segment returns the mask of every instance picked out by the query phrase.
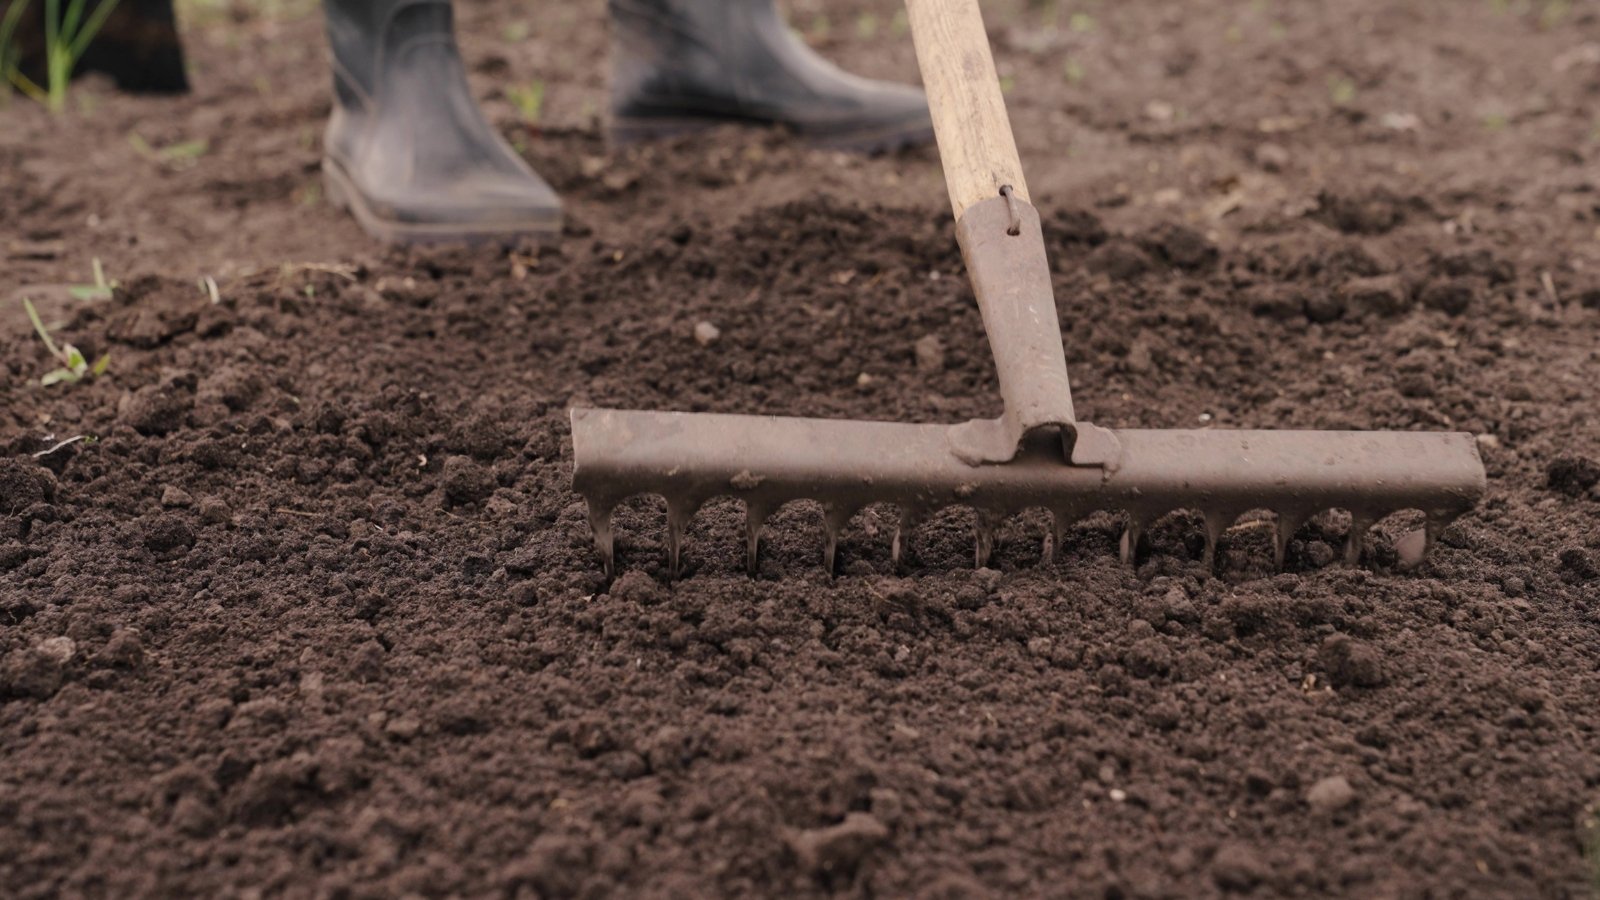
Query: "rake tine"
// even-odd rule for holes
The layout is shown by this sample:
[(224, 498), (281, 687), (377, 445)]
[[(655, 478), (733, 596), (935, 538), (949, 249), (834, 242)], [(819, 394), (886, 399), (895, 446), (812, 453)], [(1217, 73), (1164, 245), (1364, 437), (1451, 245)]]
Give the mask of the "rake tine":
[(667, 520), (668, 530), (667, 539), (668, 573), (670, 578), (677, 578), (681, 572), (681, 552), (684, 534), (688, 523), (694, 512), (693, 508), (686, 504), (676, 504), (668, 501)]
[(891, 562), (894, 569), (898, 572), (903, 561), (904, 553), (909, 542), (911, 533), (921, 520), (921, 513), (909, 506), (901, 509), (900, 515), (891, 544)]
[(1222, 513), (1205, 513), (1204, 520), (1205, 543), (1202, 559), (1202, 565), (1209, 572), (1214, 572), (1216, 563), (1216, 552), (1220, 537), (1235, 517), (1231, 515)]
[(998, 513), (987, 511), (978, 511), (975, 526), (975, 568), (986, 568), (995, 548), (998, 530), (1003, 517)]
[(830, 578), (834, 577), (838, 539), (854, 512), (852, 508), (829, 504), (824, 511), (825, 546), (824, 553), (824, 567)]
[(1046, 545), (1041, 558), (1041, 564), (1047, 565), (1056, 563), (1061, 546), (1066, 524), (1064, 513), (1055, 509), (1051, 514), (1051, 526), (1050, 531), (1046, 538)]
[(614, 533), (611, 523), (611, 507), (602, 507), (593, 502), (588, 502), (588, 515), (595, 548), (602, 561), (605, 577), (609, 580), (615, 577)]
[(1395, 547), (1402, 569), (1409, 569), (1419, 565), (1431, 551), (1443, 530), (1448, 524), (1448, 519), (1435, 514), (1429, 514), (1426, 518), (1423, 528), (1411, 531), (1396, 540)]
[(1292, 515), (1279, 512), (1277, 516), (1277, 520), (1274, 531), (1274, 562), (1275, 570), (1282, 571), (1286, 562), (1287, 548), (1294, 534), (1305, 522), (1305, 516)]
[(1349, 530), (1345, 540), (1344, 553), (1344, 562), (1350, 566), (1358, 566), (1365, 543), (1367, 532), (1373, 523), (1373, 519), (1367, 516), (1353, 513)]
[(1123, 563), (1129, 565), (1136, 565), (1138, 552), (1143, 544), (1144, 538), (1145, 524), (1143, 520), (1134, 514), (1129, 513), (1126, 528), (1120, 543), (1120, 558)]
[(1444, 529), (1448, 524), (1448, 519), (1435, 514), (1429, 514), (1426, 518), (1424, 528), (1424, 543), (1422, 554), (1423, 558), (1433, 549)]
[(748, 575), (755, 576), (758, 570), (758, 563), (760, 538), (766, 515), (766, 511), (762, 506), (752, 503), (746, 506), (747, 569)]

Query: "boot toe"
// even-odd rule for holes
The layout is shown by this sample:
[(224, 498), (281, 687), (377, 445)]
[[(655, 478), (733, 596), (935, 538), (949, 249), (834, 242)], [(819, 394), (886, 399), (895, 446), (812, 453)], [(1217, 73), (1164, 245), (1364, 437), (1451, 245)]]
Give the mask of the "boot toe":
[(543, 229), (552, 226), (559, 227), (561, 212), (560, 200), (551, 188), (536, 176), (520, 177), (499, 173), (468, 172), (457, 178), (408, 192), (392, 201), (391, 206), (395, 220), (420, 224), (455, 225), (470, 227), (515, 227), (522, 225)]
[(562, 205), (554, 190), (533, 172), (468, 171), (424, 183), (385, 188), (351, 176), (351, 170), (330, 158), (323, 166), (333, 200), (351, 210), (365, 230), (377, 238), (391, 243), (478, 242), (512, 242), (521, 238), (548, 238), (558, 236), (562, 225)]
[(886, 82), (873, 82), (870, 87), (851, 96), (839, 98), (833, 103), (823, 104), (810, 115), (793, 115), (787, 123), (815, 143), (832, 148), (874, 152), (927, 143), (933, 139), (933, 126), (925, 95), (918, 88)]

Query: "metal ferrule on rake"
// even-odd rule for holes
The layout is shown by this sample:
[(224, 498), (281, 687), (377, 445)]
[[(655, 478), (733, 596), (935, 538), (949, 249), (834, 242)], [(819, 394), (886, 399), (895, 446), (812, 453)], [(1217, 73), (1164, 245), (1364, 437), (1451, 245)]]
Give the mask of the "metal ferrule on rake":
[(711, 498), (734, 495), (747, 506), (747, 565), (755, 571), (763, 522), (784, 503), (815, 500), (824, 506), (824, 565), (833, 571), (838, 535), (855, 512), (873, 503), (894, 503), (902, 512), (891, 555), (898, 564), (909, 528), (939, 508), (965, 505), (977, 511), (976, 563), (986, 565), (1004, 517), (1040, 507), (1054, 517), (1054, 549), (1065, 526), (1097, 511), (1119, 512), (1126, 522), (1121, 555), (1134, 560), (1146, 529), (1159, 518), (1177, 510), (1199, 511), (1205, 520), (1207, 565), (1225, 528), (1246, 512), (1265, 510), (1275, 515), (1275, 561), (1281, 566), (1292, 533), (1316, 513), (1338, 507), (1352, 516), (1345, 558), (1355, 563), (1368, 527), (1392, 512), (1414, 508), (1425, 515), (1425, 526), (1396, 545), (1404, 561), (1419, 560), (1445, 525), (1476, 502), (1486, 483), (1473, 436), (1461, 433), (1317, 431), (1111, 430), (1076, 420), (1039, 216), (1028, 197), (975, 0), (908, 0), (908, 10), (956, 218), (958, 238), (996, 362), (1004, 412), (999, 418), (948, 426), (753, 416), (573, 409), (574, 488), (587, 499), (597, 548), (609, 575), (616, 571), (611, 515), (618, 504), (638, 494), (662, 494), (668, 503), (668, 570), (678, 573), (683, 536), (695, 511)]

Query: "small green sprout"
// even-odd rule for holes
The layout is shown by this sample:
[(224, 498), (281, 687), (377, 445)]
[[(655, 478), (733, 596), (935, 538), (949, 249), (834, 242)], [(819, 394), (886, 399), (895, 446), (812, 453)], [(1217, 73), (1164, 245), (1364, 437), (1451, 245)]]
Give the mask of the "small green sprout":
[[(66, 10), (61, 9), (61, 0), (44, 0), (45, 55), (46, 73), (45, 86), (41, 87), (19, 72), (10, 50), (0, 51), (8, 60), (0, 70), (8, 83), (46, 106), (52, 114), (60, 114), (66, 111), (68, 86), (77, 64), (118, 4), (118, 0), (101, 0), (88, 15), (84, 15), (88, 0), (67, 0)], [(20, 9), (28, 4), (28, 0), (15, 0), (0, 27), (0, 46), (8, 46), (21, 14)]]
[[(21, 76), (18, 70), (20, 54), (15, 41), (14, 36), (22, 16), (29, 4), (29, 0), (13, 0), (0, 22), (0, 100), (8, 100), (14, 89), (27, 91), (29, 87), (37, 88), (29, 81)], [(42, 93), (30, 94), (37, 99), (43, 100)]]
[(820, 13), (814, 16), (808, 29), (808, 35), (812, 41), (823, 41), (827, 39), (831, 30), (831, 23), (825, 14)]
[(68, 289), (71, 296), (75, 299), (86, 301), (103, 300), (110, 299), (115, 288), (119, 286), (119, 282), (107, 279), (101, 262), (97, 256), (92, 259), (93, 280), (92, 284), (73, 285)]
[(518, 20), (505, 25), (502, 29), (501, 36), (506, 42), (519, 43), (527, 39), (531, 33), (531, 25), (525, 20)]
[(1069, 57), (1064, 64), (1063, 73), (1066, 80), (1069, 84), (1076, 85), (1081, 84), (1084, 80), (1086, 76), (1086, 71), (1082, 63), (1074, 59)]
[(856, 36), (863, 40), (870, 40), (877, 35), (879, 28), (879, 22), (877, 16), (871, 12), (861, 12), (856, 21)]
[(29, 299), (24, 298), (23, 303), (32, 324), (51, 356), (62, 366), (42, 376), (40, 380), (41, 385), (48, 386), (61, 382), (73, 383), (92, 377), (104, 375), (109, 368), (110, 353), (103, 355), (91, 367), (78, 349), (70, 344), (57, 345), (42, 321), (36, 309)]
[(131, 146), (139, 155), (150, 161), (173, 164), (177, 167), (186, 167), (192, 165), (211, 148), (208, 139), (198, 139), (178, 142), (158, 148), (153, 147), (138, 132), (131, 132), (128, 139)]
[(505, 90), (505, 95), (517, 110), (523, 121), (530, 125), (538, 125), (540, 118), (545, 95), (545, 84), (538, 79), (525, 84), (508, 86)]
[[(78, 435), (59, 441), (46, 449), (32, 453), (32, 458), (39, 459), (49, 456), (68, 446), (79, 443), (89, 446), (98, 443), (98, 438), (93, 435)], [(54, 435), (46, 435), (45, 440), (54, 440)]]
[(1331, 101), (1335, 106), (1345, 106), (1351, 103), (1355, 99), (1357, 92), (1356, 84), (1350, 78), (1334, 75), (1330, 75), (1327, 82)]
[(890, 21), (889, 30), (891, 36), (897, 38), (902, 37), (908, 33), (909, 29), (909, 22), (907, 14), (903, 8), (896, 10)]
[(1538, 20), (1540, 28), (1547, 30), (1557, 27), (1567, 16), (1571, 9), (1571, 0), (1547, 0), (1543, 3)]
[(1075, 12), (1069, 18), (1069, 27), (1072, 31), (1080, 33), (1086, 33), (1094, 30), (1096, 23), (1093, 16), (1084, 12)]

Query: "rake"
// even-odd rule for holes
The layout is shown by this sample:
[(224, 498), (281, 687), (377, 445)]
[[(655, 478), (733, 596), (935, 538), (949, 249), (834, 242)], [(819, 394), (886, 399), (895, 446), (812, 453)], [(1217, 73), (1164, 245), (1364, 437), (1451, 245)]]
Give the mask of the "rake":
[(596, 548), (609, 577), (616, 573), (612, 511), (631, 496), (654, 493), (667, 499), (668, 573), (679, 573), (683, 535), (694, 513), (711, 498), (733, 496), (746, 506), (747, 568), (756, 571), (763, 523), (784, 504), (802, 498), (824, 506), (824, 568), (833, 573), (839, 534), (854, 514), (870, 504), (893, 503), (901, 512), (890, 552), (898, 567), (911, 529), (942, 507), (965, 506), (976, 510), (975, 563), (986, 566), (1003, 520), (1027, 509), (1046, 508), (1054, 521), (1047, 561), (1066, 526), (1099, 511), (1118, 512), (1126, 523), (1119, 549), (1124, 561), (1135, 561), (1151, 524), (1177, 510), (1198, 511), (1205, 525), (1204, 563), (1213, 566), (1218, 539), (1229, 525), (1247, 513), (1266, 510), (1275, 516), (1274, 557), (1280, 569), (1292, 534), (1318, 512), (1343, 508), (1351, 517), (1343, 557), (1356, 564), (1369, 527), (1398, 510), (1419, 510), (1424, 524), (1395, 543), (1403, 563), (1423, 558), (1443, 528), (1480, 499), (1487, 481), (1473, 436), (1466, 433), (1350, 431), (1109, 429), (1076, 419), (1039, 214), (1031, 204), (976, 0), (908, 0), (907, 7), (963, 255), (996, 364), (1003, 411), (999, 418), (950, 425), (573, 408), (574, 489), (586, 499)]

